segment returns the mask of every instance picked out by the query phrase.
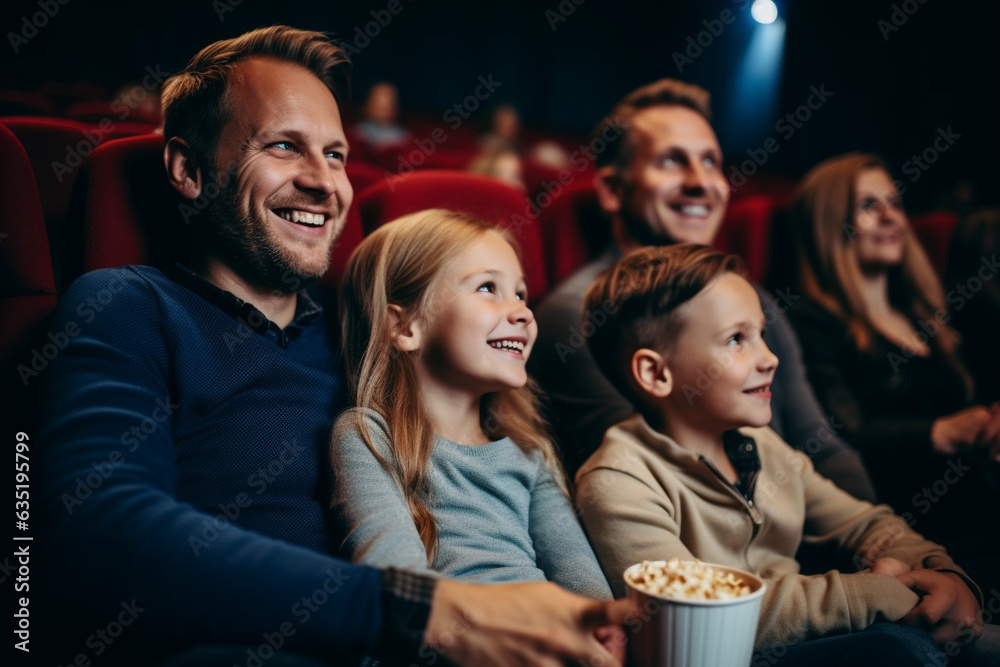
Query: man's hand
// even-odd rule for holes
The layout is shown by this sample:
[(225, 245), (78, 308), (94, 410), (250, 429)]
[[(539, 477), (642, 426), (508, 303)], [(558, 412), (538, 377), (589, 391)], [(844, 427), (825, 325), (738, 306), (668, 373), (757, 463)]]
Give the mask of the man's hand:
[(982, 614), (975, 596), (961, 577), (954, 573), (922, 569), (916, 569), (896, 578), (920, 596), (917, 606), (901, 619), (901, 623), (926, 629), (940, 646), (959, 639), (969, 639), (967, 630), (971, 629), (975, 638), (983, 632)]
[[(583, 664), (604, 665), (621, 664), (625, 646), (616, 635), (628, 614), (634, 610), (634, 603), (627, 600), (599, 602), (572, 594), (549, 582), (491, 585), (478, 585), (442, 580), (436, 586), (424, 639), (425, 643), (451, 662), (460, 666), (543, 665)], [(621, 650), (615, 656), (601, 644), (620, 644)]]

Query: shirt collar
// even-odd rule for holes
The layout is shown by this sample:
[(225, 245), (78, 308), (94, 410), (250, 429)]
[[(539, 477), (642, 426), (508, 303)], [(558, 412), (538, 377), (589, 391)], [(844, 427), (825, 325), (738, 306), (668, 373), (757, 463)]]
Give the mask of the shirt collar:
[(175, 281), (194, 292), (253, 331), (265, 336), (284, 349), (301, 334), (303, 330), (320, 317), (324, 309), (303, 289), (297, 291), (296, 310), (292, 321), (284, 330), (267, 318), (259, 309), (228, 291), (224, 290), (205, 279), (190, 269), (178, 263), (173, 268), (171, 276)]

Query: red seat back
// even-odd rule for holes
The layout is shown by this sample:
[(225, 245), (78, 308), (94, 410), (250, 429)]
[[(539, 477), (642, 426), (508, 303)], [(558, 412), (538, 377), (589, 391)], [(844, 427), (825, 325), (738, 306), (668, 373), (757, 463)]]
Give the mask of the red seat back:
[(488, 177), (458, 171), (438, 170), (414, 171), (385, 180), (372, 186), (361, 194), (358, 201), (364, 230), (368, 233), (383, 224), (403, 215), (431, 208), (443, 208), (461, 211), (478, 217), (511, 231), (519, 244), (530, 298), (535, 301), (545, 293), (547, 285), (540, 225), (529, 215), (527, 199), (524, 194), (516, 189)]
[[(41, 203), (27, 154), (13, 133), (0, 123), (0, 161), (4, 166), (4, 176), (0, 180), (0, 323), (0, 365), (7, 374), (1, 384), (6, 401), (17, 396), (7, 392), (11, 385), (22, 393), (24, 388), (20, 373), (15, 375), (14, 367), (23, 364), (32, 367), (27, 352), (45, 321), (56, 305), (56, 292)], [(12, 417), (19, 413), (8, 404), (5, 408)]]
[(947, 264), (950, 241), (959, 217), (955, 212), (943, 210), (937, 210), (912, 217), (910, 221), (912, 229), (927, 253), (937, 273), (939, 278), (944, 277)]
[(105, 141), (141, 133), (131, 126), (124, 127), (109, 122), (102, 125), (93, 125), (73, 120), (30, 116), (3, 117), (2, 122), (17, 136), (27, 152), (32, 165), (43, 207), (54, 269), (57, 277), (57, 284), (62, 284), (59, 276), (62, 266), (62, 259), (66, 238), (65, 228), (71, 192), (79, 168), (88, 154)]
[(197, 215), (197, 209), (181, 199), (168, 183), (163, 162), (163, 136), (150, 134), (106, 142), (93, 151), (81, 167), (72, 196), (69, 215), (70, 239), (64, 276), (67, 282), (88, 271), (131, 264), (143, 264), (164, 268), (187, 256), (190, 240), (187, 218)]
[(754, 283), (761, 283), (767, 274), (770, 258), (771, 220), (777, 206), (775, 199), (769, 196), (759, 195), (751, 195), (731, 200), (713, 245), (721, 251), (735, 254), (744, 259), (747, 267), (747, 278)]
[(611, 242), (610, 222), (603, 216), (592, 183), (584, 178), (566, 186), (553, 197), (551, 203), (541, 211), (540, 222), (544, 243), (550, 284), (554, 286), (560, 283), (581, 266), (602, 252)]

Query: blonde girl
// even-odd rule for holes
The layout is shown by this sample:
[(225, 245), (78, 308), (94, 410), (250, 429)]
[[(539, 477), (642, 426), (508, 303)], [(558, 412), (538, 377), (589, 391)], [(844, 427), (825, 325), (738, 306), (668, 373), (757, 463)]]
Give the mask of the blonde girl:
[(611, 592), (569, 502), (559, 464), (524, 366), (538, 332), (529, 308), (522, 269), (509, 236), (475, 218), (446, 210), (426, 210), (386, 224), (364, 240), (350, 260), (341, 287), (343, 349), (354, 407), (336, 420), (331, 448), (337, 490), (332, 505), (343, 534), (342, 550), (356, 562), (434, 571), (448, 577), (488, 582), (553, 581), (571, 591), (597, 599), (610, 599)]

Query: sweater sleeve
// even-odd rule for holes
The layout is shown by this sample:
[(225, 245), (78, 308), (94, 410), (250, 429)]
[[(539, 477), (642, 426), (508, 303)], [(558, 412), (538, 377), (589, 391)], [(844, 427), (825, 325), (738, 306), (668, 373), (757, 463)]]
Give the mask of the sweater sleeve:
[[(819, 637), (829, 633), (861, 630), (877, 620), (896, 621), (916, 605), (917, 596), (892, 577), (867, 573), (845, 574), (831, 571), (823, 575), (809, 576), (794, 574), (765, 579), (767, 586), (764, 596), (755, 645), (757, 649), (784, 643)], [(586, 529), (616, 595), (622, 594), (626, 588), (621, 575), (627, 567), (642, 560), (691, 559), (697, 558), (681, 539), (680, 520), (669, 498), (630, 473), (610, 468), (595, 468), (578, 478), (577, 498)]]
[[(140, 446), (129, 447), (126, 437), (136, 425), (148, 423), (151, 409), (171, 391), (169, 363), (157, 298), (147, 281), (131, 270), (93, 272), (78, 280), (64, 296), (55, 315), (54, 331), (76, 322), (79, 334), (71, 338), (46, 372), (45, 426), (39, 438), (44, 446), (44, 493), (53, 584), (66, 594), (106, 612), (120, 610), (124, 603), (143, 610), (136, 623), (159, 636), (251, 644), (288, 622), (295, 631), (287, 645), (335, 650), (375, 648), (383, 631), (382, 573), (240, 528), (229, 520), (239, 509), (237, 499), (214, 514), (203, 513), (176, 499), (177, 474), (174, 436), (168, 422), (147, 432)], [(96, 301), (111, 278), (122, 281), (112, 301)], [(310, 602), (319, 594), (336, 602), (318, 606)], [(100, 303), (100, 310), (86, 304)]]
[(880, 416), (866, 413), (865, 408), (844, 373), (842, 354), (849, 343), (844, 325), (833, 316), (814, 303), (790, 310), (790, 318), (796, 327), (810, 381), (820, 401), (838, 422), (831, 425), (836, 429), (841, 429), (856, 447), (863, 452), (912, 455), (915, 442), (929, 448), (932, 419), (927, 417)]
[(554, 582), (568, 590), (593, 599), (602, 600), (612, 599), (611, 591), (568, 497), (556, 482), (547, 466), (539, 459), (539, 473), (532, 491), (529, 515), (529, 533), (535, 550), (537, 565), (545, 574), (547, 580)]
[(341, 549), (353, 562), (382, 567), (391, 566), (430, 572), (425, 548), (414, 523), (400, 485), (393, 476), (376, 458), (363, 439), (358, 425), (360, 419), (365, 420), (370, 437), (380, 456), (391, 463), (393, 458), (386, 421), (373, 411), (353, 409), (343, 413), (334, 426), (331, 443), (331, 459), (334, 470), (336, 493), (332, 505), (342, 538)]

